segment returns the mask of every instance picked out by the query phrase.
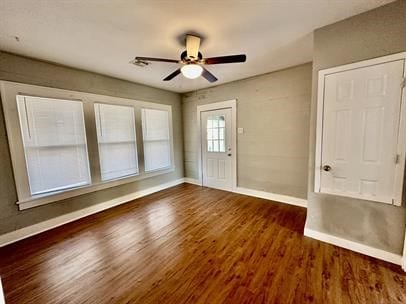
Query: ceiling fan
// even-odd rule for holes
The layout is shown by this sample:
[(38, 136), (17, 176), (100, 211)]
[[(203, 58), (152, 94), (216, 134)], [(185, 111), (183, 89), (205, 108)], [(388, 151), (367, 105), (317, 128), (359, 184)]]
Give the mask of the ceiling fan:
[(131, 63), (141, 66), (148, 65), (148, 61), (152, 61), (172, 63), (177, 63), (183, 65), (162, 80), (165, 81), (169, 81), (182, 73), (186, 78), (193, 79), (203, 76), (207, 80), (210, 82), (214, 82), (218, 80), (215, 76), (204, 67), (204, 65), (220, 64), (244, 62), (246, 61), (246, 54), (225, 56), (206, 58), (204, 58), (199, 50), (201, 39), (200, 37), (193, 35), (186, 35), (186, 50), (181, 53), (180, 60), (145, 57), (136, 57)]

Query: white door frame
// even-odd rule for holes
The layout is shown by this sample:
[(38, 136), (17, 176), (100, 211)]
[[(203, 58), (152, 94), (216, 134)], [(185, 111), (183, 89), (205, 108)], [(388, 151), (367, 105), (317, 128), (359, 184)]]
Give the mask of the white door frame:
[(232, 175), (232, 187), (231, 191), (235, 191), (237, 187), (237, 136), (236, 132), (237, 128), (237, 99), (224, 101), (197, 106), (197, 119), (199, 139), (198, 146), (198, 174), (199, 178), (198, 180), (200, 185), (203, 186), (203, 177), (202, 164), (203, 160), (202, 145), (201, 120), (201, 112), (225, 109), (226, 108), (231, 108), (232, 114), (231, 128), (232, 134), (231, 133), (232, 143), (232, 147), (233, 147), (231, 159)]
[[(330, 74), (384, 63), (399, 60), (405, 60), (403, 80), (405, 83), (406, 75), (406, 52), (399, 53), (349, 64), (318, 71), (318, 84), (317, 107), (316, 138), (314, 182), (314, 192), (320, 192), (321, 180), (321, 170), (323, 123), (324, 97), (324, 88), (325, 76)], [(397, 152), (400, 158), (396, 167), (393, 194), (393, 205), (401, 206), (404, 175), (406, 152), (406, 89), (403, 85), (402, 93), (400, 119), (400, 123), (398, 131)]]
[(404, 245), (403, 252), (403, 257), (401, 263), (402, 268), (406, 273), (406, 231), (405, 233)]

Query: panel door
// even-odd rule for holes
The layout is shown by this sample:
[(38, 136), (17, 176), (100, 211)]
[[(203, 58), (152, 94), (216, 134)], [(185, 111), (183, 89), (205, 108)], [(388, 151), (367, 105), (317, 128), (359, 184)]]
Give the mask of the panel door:
[(399, 60), (380, 64), (336, 73), (325, 76), (322, 147), (320, 192), (328, 193), (388, 203), (392, 203), (394, 178), (395, 174), (397, 137), (399, 125), (404, 61)]
[(227, 190), (232, 190), (232, 155), (234, 147), (232, 147), (232, 111), (230, 107), (226, 109), (202, 112), (201, 115), (201, 128), (202, 132), (201, 136), (202, 144), (202, 160), (203, 186)]

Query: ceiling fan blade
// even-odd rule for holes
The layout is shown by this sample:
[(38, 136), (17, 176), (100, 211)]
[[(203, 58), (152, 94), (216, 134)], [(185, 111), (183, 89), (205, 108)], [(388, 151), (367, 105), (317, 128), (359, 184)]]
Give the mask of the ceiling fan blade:
[(213, 74), (203, 67), (203, 69), (202, 76), (207, 80), (212, 83), (217, 81), (218, 80)]
[(244, 54), (239, 54), (241, 55), (236, 55), (224, 56), (208, 58), (204, 59), (204, 64), (221, 64), (232, 63), (245, 62), (246, 60), (246, 55)]
[(160, 58), (144, 57), (135, 57), (135, 60), (146, 61), (155, 61), (162, 62), (175, 63), (179, 63), (179, 60), (169, 59)]
[(180, 68), (176, 70), (165, 78), (164, 77), (163, 81), (167, 81), (171, 80), (181, 73), (181, 72)]
[(200, 37), (191, 35), (187, 35), (186, 38), (186, 45), (187, 57), (195, 59), (198, 59), (198, 54), (200, 45), (200, 41), (201, 41)]

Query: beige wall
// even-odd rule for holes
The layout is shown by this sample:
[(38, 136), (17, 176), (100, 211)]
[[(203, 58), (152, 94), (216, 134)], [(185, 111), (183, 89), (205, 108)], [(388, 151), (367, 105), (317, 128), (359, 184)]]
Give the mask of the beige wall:
[(184, 94), (183, 101), (185, 176), (191, 178), (198, 178), (198, 153), (199, 135), (197, 129), (197, 106), (214, 102), (237, 99), (237, 126), (244, 128), (244, 134), (238, 134), (237, 145), (237, 186), (302, 198), (307, 198), (308, 135), (311, 92), (311, 78), (312, 68), (311, 64), (305, 64), (287, 69), (234, 82), (211, 88)]
[(399, 52), (406, 51), (406, 1), (397, 1), (390, 4), (317, 30), (314, 35), (313, 89), (310, 141), (308, 211), (306, 226), (307, 228), (347, 239), (398, 254), (402, 252), (405, 228), (406, 213), (404, 208), (373, 202), (329, 195), (317, 194), (313, 193), (314, 177), (314, 165), (316, 110), (317, 76), (318, 70)]
[(181, 106), (181, 99), (179, 94), (174, 93), (141, 85), (105, 76), (61, 66), (30, 59), (7, 53), (0, 52), (0, 80), (6, 80), (30, 84), (98, 94), (153, 102), (171, 105), (173, 113), (174, 148), (175, 160), (175, 171), (173, 172), (112, 188), (84, 195), (70, 199), (23, 211), (18, 211), (16, 203), (17, 197), (13, 177), (2, 108), (0, 106), (0, 234), (8, 232), (77, 210), (123, 195), (178, 179), (183, 177), (183, 161), (182, 148), (183, 144)]

